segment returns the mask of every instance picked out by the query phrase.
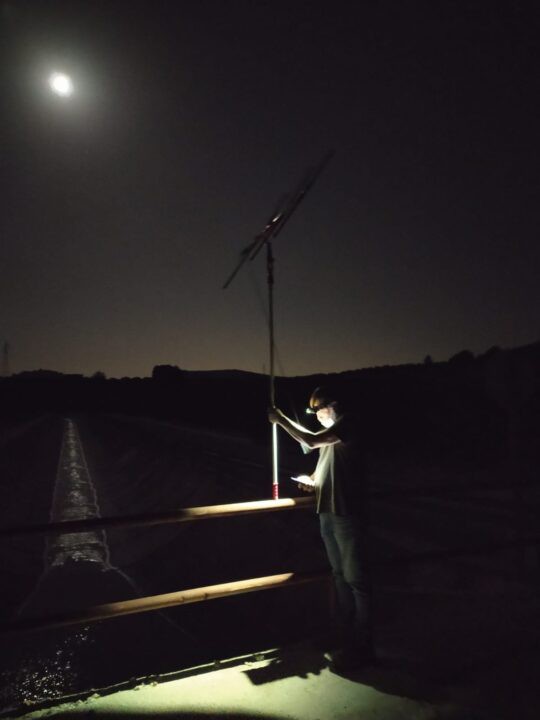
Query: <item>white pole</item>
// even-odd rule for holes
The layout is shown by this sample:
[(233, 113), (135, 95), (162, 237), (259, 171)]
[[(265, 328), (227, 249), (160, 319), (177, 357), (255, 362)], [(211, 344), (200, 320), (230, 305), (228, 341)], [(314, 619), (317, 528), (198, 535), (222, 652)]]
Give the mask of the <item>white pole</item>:
[[(267, 269), (268, 291), (269, 313), (269, 344), (270, 366), (270, 402), (272, 409), (275, 405), (275, 376), (274, 357), (275, 353), (274, 330), (274, 308), (273, 297), (274, 275), (273, 269), (274, 265), (274, 260), (271, 239), (266, 240), (267, 252)], [(272, 423), (272, 500), (279, 500), (278, 454), (278, 440), (277, 425)]]

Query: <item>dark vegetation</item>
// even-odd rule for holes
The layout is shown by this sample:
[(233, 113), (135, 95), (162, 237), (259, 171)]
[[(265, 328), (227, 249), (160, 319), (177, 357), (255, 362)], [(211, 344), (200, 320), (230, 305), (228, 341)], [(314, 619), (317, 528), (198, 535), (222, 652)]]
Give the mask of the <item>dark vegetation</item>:
[[(329, 381), (342, 392), (349, 406), (365, 420), (366, 445), (374, 454), (418, 461), (470, 462), (496, 460), (510, 450), (528, 455), (535, 452), (540, 425), (540, 343), (504, 351), (495, 347), (476, 357), (468, 351), (459, 352), (447, 362), (433, 362), (428, 355), (423, 364), (370, 368), (325, 376), (321, 375), (276, 379), (277, 404), (290, 414), (302, 420), (307, 398), (314, 387)], [(90, 378), (39, 370), (0, 379), (0, 420), (31, 417), (43, 413), (110, 413), (151, 418), (248, 437), (257, 442), (267, 442), (268, 429), (265, 412), (268, 402), (268, 379), (260, 375), (237, 371), (193, 372), (170, 366), (155, 366), (151, 378), (106, 379), (102, 372)]]

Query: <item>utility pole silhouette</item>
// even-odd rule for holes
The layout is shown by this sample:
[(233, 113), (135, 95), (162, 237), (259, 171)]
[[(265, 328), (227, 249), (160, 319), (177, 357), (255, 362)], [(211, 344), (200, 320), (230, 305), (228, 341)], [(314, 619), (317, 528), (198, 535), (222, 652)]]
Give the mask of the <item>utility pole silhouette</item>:
[(3, 350), (2, 358), (1, 375), (3, 377), (10, 377), (9, 356), (9, 345), (7, 341), (4, 343)]

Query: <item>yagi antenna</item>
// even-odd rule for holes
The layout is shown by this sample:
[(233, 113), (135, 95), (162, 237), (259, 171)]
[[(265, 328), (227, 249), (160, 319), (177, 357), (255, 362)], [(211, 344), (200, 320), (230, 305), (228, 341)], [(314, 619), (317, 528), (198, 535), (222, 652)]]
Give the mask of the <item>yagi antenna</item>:
[[(302, 181), (294, 192), (286, 196), (280, 210), (271, 215), (263, 230), (255, 236), (251, 243), (241, 251), (239, 261), (223, 286), (223, 290), (228, 288), (244, 264), (248, 261), (253, 261), (265, 245), (266, 253), (269, 317), (269, 347), (270, 369), (269, 373), (270, 389), (270, 406), (275, 407), (275, 377), (274, 306), (273, 298), (274, 276), (274, 261), (272, 241), (281, 231), (331, 159), (334, 154), (333, 150), (325, 154), (316, 166), (309, 168)], [(273, 422), (272, 427), (272, 499), (279, 499), (279, 489), (277, 451), (277, 425)]]

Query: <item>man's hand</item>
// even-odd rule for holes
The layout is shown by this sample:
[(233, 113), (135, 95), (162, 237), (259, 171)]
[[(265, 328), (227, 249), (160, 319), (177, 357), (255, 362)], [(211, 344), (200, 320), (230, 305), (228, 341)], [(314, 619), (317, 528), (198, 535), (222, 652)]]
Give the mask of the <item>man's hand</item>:
[[(299, 486), (304, 492), (308, 492), (312, 493), (315, 492), (315, 487), (314, 483), (315, 483), (314, 473), (310, 475), (300, 475), (291, 479), (298, 481)], [(302, 478), (306, 480), (306, 482), (301, 482)]]
[(269, 421), (273, 424), (278, 424), (283, 417), (283, 414), (277, 407), (273, 407), (268, 410), (268, 417)]

